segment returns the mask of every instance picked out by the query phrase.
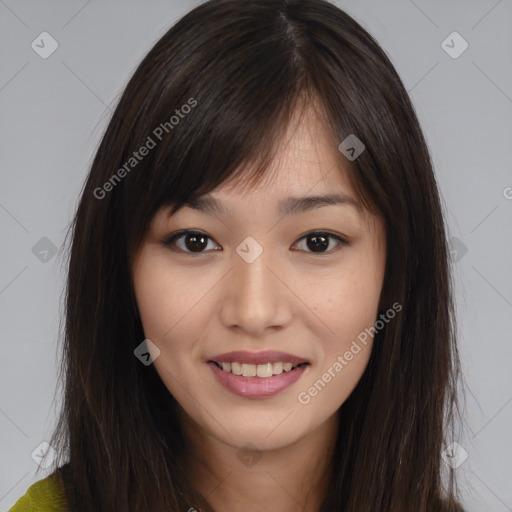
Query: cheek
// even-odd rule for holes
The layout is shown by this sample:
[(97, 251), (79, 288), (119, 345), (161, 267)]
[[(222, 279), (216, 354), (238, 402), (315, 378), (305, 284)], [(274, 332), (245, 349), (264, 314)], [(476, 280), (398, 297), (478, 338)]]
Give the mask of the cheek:
[(345, 284), (343, 293), (339, 295), (339, 286), (337, 300), (333, 299), (325, 316), (325, 322), (332, 331), (329, 336), (322, 338), (324, 356), (321, 371), (327, 371), (338, 362), (334, 370), (336, 374), (343, 373), (344, 377), (348, 382), (359, 377), (364, 369), (369, 358), (373, 341), (371, 327), (373, 328), (378, 312), (379, 289), (373, 289), (369, 286), (361, 286), (361, 282), (356, 279)]
[(324, 385), (329, 388), (322, 395), (339, 405), (346, 399), (361, 377), (366, 367), (371, 354), (375, 322), (377, 318), (379, 302), (383, 282), (385, 261), (382, 252), (367, 248), (361, 250), (351, 258), (340, 272), (322, 281), (322, 286), (314, 287), (316, 291), (313, 300), (315, 313), (329, 329), (322, 329), (323, 335), (318, 337), (322, 345), (320, 365), (314, 376), (320, 388)]
[(146, 246), (141, 252), (133, 269), (133, 281), (135, 296), (143, 327), (145, 337), (153, 342), (158, 348), (160, 352), (153, 362), (155, 369), (171, 394), (176, 397), (180, 397), (181, 382), (190, 370), (188, 367), (190, 354), (193, 349), (189, 340), (194, 339), (194, 333), (190, 330), (198, 328), (197, 323), (190, 322), (191, 317), (197, 310), (197, 303), (200, 298), (199, 293), (192, 283), (188, 283), (184, 276), (172, 271), (166, 262), (151, 250), (151, 246)]
[(373, 343), (372, 330), (377, 315), (380, 290), (378, 282), (371, 273), (361, 274), (355, 271), (349, 278), (336, 280), (334, 285), (323, 292), (323, 302), (319, 302), (316, 313), (329, 328), (329, 335), (325, 335), (326, 329), (322, 329), (322, 334), (318, 338), (321, 348), (317, 367), (305, 383), (297, 397), (300, 404), (313, 404), (319, 415), (330, 415), (344, 403), (359, 382), (367, 366), (371, 354)]
[[(208, 284), (199, 277), (195, 278), (188, 272), (177, 272), (162, 258), (151, 256), (150, 250), (143, 250), (140, 258), (134, 268), (134, 290), (145, 333), (148, 338), (152, 337), (163, 343), (167, 342), (179, 333), (180, 339), (186, 339), (184, 331), (193, 327), (201, 317), (198, 313), (201, 309), (201, 299), (208, 291)], [(189, 321), (193, 316), (194, 322)], [(208, 315), (202, 315), (206, 319)]]
[(353, 336), (357, 336), (359, 332), (369, 326), (373, 325), (376, 320), (383, 280), (383, 269), (381, 264), (374, 259), (365, 261), (363, 255), (362, 259), (355, 259), (338, 273), (323, 277), (320, 281), (305, 283), (305, 289), (309, 290), (308, 302), (317, 317), (321, 319), (326, 327), (328, 344), (334, 343), (338, 345)]

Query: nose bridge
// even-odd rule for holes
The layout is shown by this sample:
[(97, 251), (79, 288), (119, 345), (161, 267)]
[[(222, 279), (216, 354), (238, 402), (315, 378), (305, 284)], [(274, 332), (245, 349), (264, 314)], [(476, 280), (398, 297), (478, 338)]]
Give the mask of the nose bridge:
[(239, 280), (239, 287), (238, 293), (241, 297), (246, 295), (250, 298), (257, 299), (259, 295), (268, 293), (268, 287), (271, 273), (268, 267), (271, 265), (270, 251), (267, 249), (263, 250), (263, 247), (260, 249), (249, 241), (241, 244), (237, 249), (237, 253), (234, 257), (234, 270)]
[(274, 274), (279, 272), (278, 268), (275, 263), (275, 255), (252, 237), (247, 237), (237, 248), (233, 256), (233, 269), (230, 274), (229, 283), (224, 296), (223, 319), (227, 326), (235, 325), (249, 331), (262, 331), (270, 326), (275, 326), (286, 321), (286, 299), (282, 285)]

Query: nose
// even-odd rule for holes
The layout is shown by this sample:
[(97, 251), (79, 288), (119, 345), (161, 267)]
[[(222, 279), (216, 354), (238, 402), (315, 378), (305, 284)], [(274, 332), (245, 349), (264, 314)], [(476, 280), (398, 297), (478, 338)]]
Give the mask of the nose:
[(232, 262), (233, 268), (226, 277), (222, 288), (221, 307), (221, 321), (226, 327), (231, 329), (236, 328), (254, 336), (267, 334), (269, 329), (282, 329), (291, 321), (293, 309), (292, 301), (294, 296), (284, 275), (283, 266), (276, 263), (275, 258), (272, 262), (272, 255), (270, 250), (264, 250), (252, 263), (247, 261), (237, 253), (233, 254)]

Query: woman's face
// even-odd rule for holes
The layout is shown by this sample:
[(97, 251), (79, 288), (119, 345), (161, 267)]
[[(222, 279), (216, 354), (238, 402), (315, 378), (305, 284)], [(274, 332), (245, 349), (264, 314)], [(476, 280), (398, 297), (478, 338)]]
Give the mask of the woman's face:
[[(184, 207), (171, 217), (163, 208), (154, 218), (133, 267), (134, 289), (146, 337), (160, 350), (153, 363), (159, 375), (196, 429), (238, 449), (250, 442), (262, 451), (287, 446), (312, 433), (328, 421), (351, 393), (364, 372), (374, 342), (368, 330), (376, 321), (384, 275), (386, 247), (383, 221), (358, 208), (337, 145), (331, 143), (319, 119), (310, 112), (300, 124), (288, 130), (288, 145), (284, 144), (272, 166), (273, 182), (265, 181), (249, 191), (242, 191), (236, 182), (216, 188), (201, 209)], [(305, 197), (338, 195), (346, 200), (330, 205), (323, 200), (305, 201)], [(197, 232), (181, 235), (167, 245), (163, 242), (182, 229)], [(308, 363), (290, 370), (289, 365), (304, 362)]]

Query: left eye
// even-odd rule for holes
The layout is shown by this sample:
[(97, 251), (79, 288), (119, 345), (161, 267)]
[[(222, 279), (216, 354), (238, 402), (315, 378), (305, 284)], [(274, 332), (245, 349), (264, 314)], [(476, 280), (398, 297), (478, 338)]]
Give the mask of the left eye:
[[(201, 253), (207, 244), (206, 240), (212, 240), (210, 237), (200, 232), (192, 231), (182, 231), (171, 235), (164, 240), (163, 244), (172, 248), (173, 251), (175, 246), (176, 247), (183, 252), (194, 253)], [(180, 246), (175, 242), (182, 241), (183, 238), (185, 241), (185, 248)], [(188, 250), (187, 246), (192, 248), (192, 250)]]
[(329, 253), (334, 251), (332, 249), (328, 251), (323, 249), (328, 248), (330, 244), (329, 240), (336, 240), (338, 245), (338, 250), (341, 246), (348, 245), (347, 241), (338, 235), (333, 234), (328, 232), (318, 232), (312, 232), (305, 235), (299, 239), (299, 241), (306, 240), (306, 245), (309, 249), (313, 249), (310, 251), (316, 254)]
[[(214, 241), (211, 237), (200, 232), (194, 231), (182, 231), (171, 235), (162, 241), (164, 245), (172, 248), (177, 247), (180, 251), (191, 254), (198, 254), (203, 253), (208, 244), (208, 240)], [(319, 231), (309, 233), (301, 237), (296, 244), (306, 240), (306, 247), (311, 250), (305, 252), (310, 252), (314, 254), (323, 254), (333, 252), (333, 250), (326, 250), (330, 245), (330, 240), (336, 240), (339, 246), (349, 245), (347, 241), (338, 235), (328, 232)], [(185, 241), (181, 248), (178, 241)], [(220, 249), (213, 249), (217, 251)]]

